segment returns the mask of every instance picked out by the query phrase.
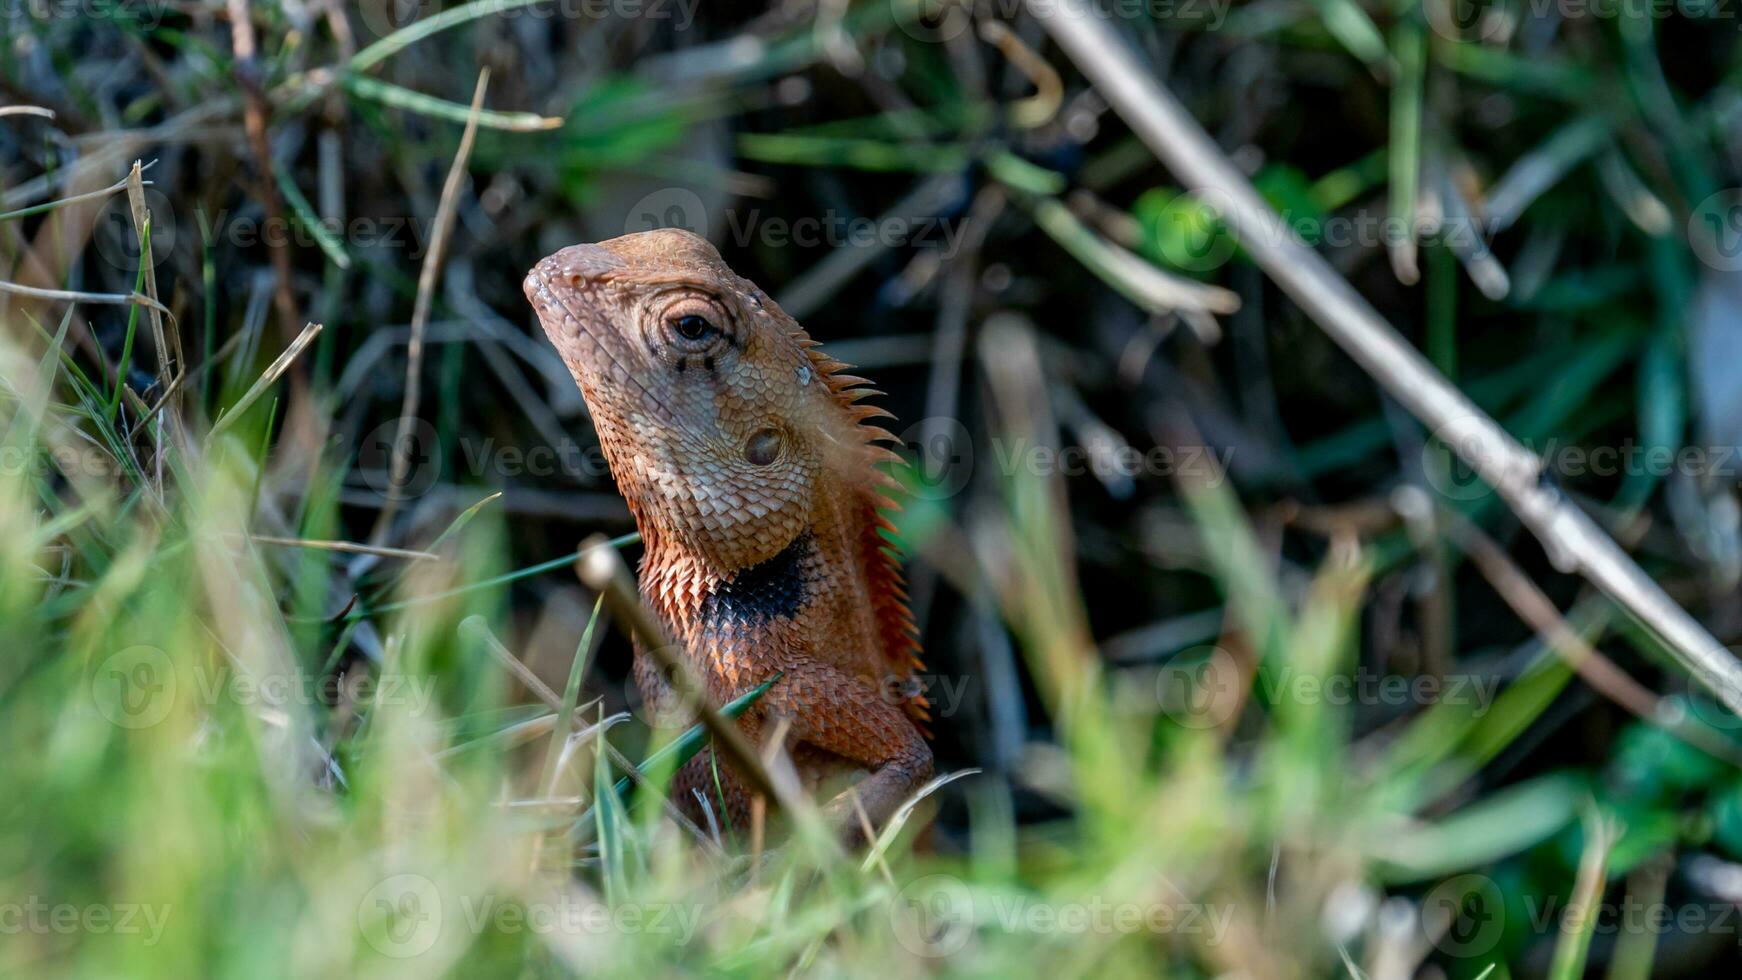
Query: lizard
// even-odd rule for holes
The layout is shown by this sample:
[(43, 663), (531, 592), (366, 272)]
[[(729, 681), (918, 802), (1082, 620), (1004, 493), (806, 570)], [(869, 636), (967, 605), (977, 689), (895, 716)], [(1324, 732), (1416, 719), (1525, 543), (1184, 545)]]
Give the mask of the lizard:
[[(822, 814), (847, 842), (860, 842), (863, 822), (879, 828), (932, 776), (928, 706), (919, 682), (920, 648), (888, 517), (898, 483), (881, 465), (898, 459), (892, 435), (875, 421), (894, 415), (863, 400), (880, 393), (834, 358), (755, 284), (733, 273), (706, 238), (678, 229), (661, 229), (565, 248), (537, 262), (522, 284), (537, 318), (581, 390), (610, 472), (642, 536), (641, 596), (717, 706), (778, 674), (779, 678), (737, 722), (759, 753), (778, 736), (808, 794), (829, 796)], [(739, 831), (750, 826), (753, 796), (741, 774), (705, 749), (673, 775), (672, 796), (698, 822), (712, 809)], [(682, 722), (672, 685), (637, 639), (632, 674), (652, 717)]]

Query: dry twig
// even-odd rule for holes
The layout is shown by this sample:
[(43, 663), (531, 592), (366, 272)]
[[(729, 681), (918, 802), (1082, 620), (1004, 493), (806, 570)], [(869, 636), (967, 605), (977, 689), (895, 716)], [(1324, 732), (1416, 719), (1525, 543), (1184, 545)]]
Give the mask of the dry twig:
[(1181, 181), (1207, 200), (1254, 260), (1340, 346), (1495, 489), (1540, 540), (1559, 569), (1585, 577), (1654, 632), (1683, 666), (1732, 710), (1742, 716), (1742, 665), (1699, 623), (1679, 606), (1587, 515), (1557, 489), (1539, 479), (1542, 461), (1510, 436), (1403, 339), (1391, 325), (1277, 215), (1188, 112), (1137, 60), (1127, 43), (1081, 0), (1037, 4), (1036, 15), (1132, 130)]

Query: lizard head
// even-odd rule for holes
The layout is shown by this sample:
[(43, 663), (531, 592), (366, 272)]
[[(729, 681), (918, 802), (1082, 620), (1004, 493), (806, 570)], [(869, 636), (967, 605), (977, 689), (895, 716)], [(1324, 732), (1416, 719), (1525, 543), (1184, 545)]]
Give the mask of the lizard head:
[(821, 356), (799, 326), (754, 284), (733, 274), (706, 239), (681, 230), (656, 230), (563, 249), (542, 260), (527, 276), (523, 287), (543, 326), (582, 390), (612, 473), (646, 536), (668, 538), (723, 573), (769, 560), (808, 529), (819, 480), (868, 471), (866, 438), (857, 422), (872, 410), (843, 411), (839, 383), (826, 376), (836, 364)]

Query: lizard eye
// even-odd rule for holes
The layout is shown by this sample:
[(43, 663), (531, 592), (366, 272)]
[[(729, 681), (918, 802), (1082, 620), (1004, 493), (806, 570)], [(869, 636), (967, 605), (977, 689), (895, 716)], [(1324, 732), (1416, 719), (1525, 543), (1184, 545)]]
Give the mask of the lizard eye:
[(701, 341), (719, 331), (705, 317), (695, 314), (687, 314), (677, 317), (673, 322), (674, 328), (680, 337), (689, 341)]
[(690, 295), (681, 297), (663, 308), (658, 314), (661, 336), (652, 339), (657, 346), (668, 347), (681, 371), (686, 358), (694, 355), (713, 356), (719, 354), (724, 346), (730, 343), (732, 323), (728, 311), (710, 297)]

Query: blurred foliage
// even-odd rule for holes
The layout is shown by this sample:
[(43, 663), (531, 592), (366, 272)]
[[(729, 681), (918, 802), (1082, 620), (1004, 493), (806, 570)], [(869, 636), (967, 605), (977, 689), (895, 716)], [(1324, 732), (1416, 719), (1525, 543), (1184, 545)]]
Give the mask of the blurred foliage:
[[(0, 282), (122, 298), (105, 303), (0, 293), (0, 733), (0, 972), (31, 976), (879, 974), (1456, 977), (1715, 975), (1737, 965), (1742, 836), (1739, 724), (1600, 597), (1565, 576), (1491, 496), (1268, 284), (1202, 200), (1163, 170), (1046, 38), (1052, 4), (845, 4), (112, 2), (0, 4)], [(1119, 27), (1282, 215), (1479, 404), (1550, 461), (1549, 472), (1723, 641), (1742, 638), (1742, 513), (1735, 498), (1742, 419), (1742, 48), (1723, 4), (1184, 1), (1113, 6)], [(940, 771), (983, 770), (943, 786), (886, 850), (862, 862), (789, 845), (757, 865), (675, 825), (625, 769), (656, 785), (698, 736), (667, 742), (638, 717), (625, 640), (572, 579), (573, 547), (599, 530), (636, 547), (577, 394), (520, 298), (522, 271), (554, 248), (667, 223), (693, 227), (888, 392), (910, 446), (901, 529), (932, 676)], [(477, 76), (490, 75), (444, 261), (428, 292), (410, 482), (396, 495), (389, 480), (420, 280)], [(1539, 638), (1470, 547), (1466, 523), (1538, 585), (1593, 656)], [(1166, 466), (1022, 465), (1058, 447), (1131, 449)], [(270, 370), (308, 320), (325, 325), (306, 352)], [(145, 185), (110, 188), (140, 158)]]

